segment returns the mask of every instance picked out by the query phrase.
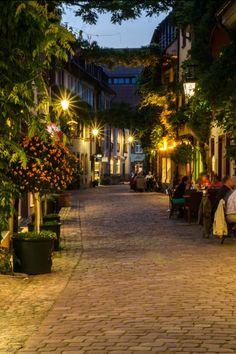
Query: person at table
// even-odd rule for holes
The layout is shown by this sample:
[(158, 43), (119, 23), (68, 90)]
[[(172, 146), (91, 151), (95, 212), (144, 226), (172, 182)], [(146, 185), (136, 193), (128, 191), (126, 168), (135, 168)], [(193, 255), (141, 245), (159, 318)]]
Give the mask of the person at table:
[(220, 188), (222, 185), (222, 183), (219, 178), (217, 174), (214, 174), (212, 178), (212, 181), (210, 185), (210, 188)]
[(235, 179), (233, 179), (228, 175), (227, 175), (223, 178), (222, 183), (222, 185), (218, 192), (214, 203), (212, 207), (212, 216), (214, 217), (215, 212), (221, 199), (224, 199), (225, 201), (226, 202), (235, 187)]
[(228, 197), (226, 204), (226, 208), (225, 212), (226, 216), (226, 219), (228, 223), (236, 223), (236, 190), (235, 188)]
[(207, 188), (211, 184), (209, 179), (207, 175), (203, 172), (202, 173), (201, 172), (197, 181), (197, 186), (198, 184), (199, 188)]
[(181, 204), (185, 202), (184, 195), (187, 188), (188, 182), (188, 177), (186, 176), (184, 176), (174, 192), (173, 196), (172, 201), (174, 204)]

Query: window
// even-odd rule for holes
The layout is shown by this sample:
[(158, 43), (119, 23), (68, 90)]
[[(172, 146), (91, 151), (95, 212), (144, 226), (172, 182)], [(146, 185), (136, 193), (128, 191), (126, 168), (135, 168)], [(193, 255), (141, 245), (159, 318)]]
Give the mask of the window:
[(108, 79), (108, 83), (111, 85), (135, 85), (137, 82), (137, 78), (135, 77), (113, 77)]
[(162, 183), (170, 183), (171, 181), (171, 159), (167, 157), (162, 157), (161, 164), (162, 162), (162, 172), (161, 179)]
[(118, 161), (115, 161), (115, 174), (120, 174), (120, 160), (116, 160)]
[(114, 172), (114, 163), (112, 159), (110, 161), (110, 174), (113, 174)]
[(140, 144), (136, 144), (135, 147), (135, 154), (142, 154), (143, 152), (143, 150)]

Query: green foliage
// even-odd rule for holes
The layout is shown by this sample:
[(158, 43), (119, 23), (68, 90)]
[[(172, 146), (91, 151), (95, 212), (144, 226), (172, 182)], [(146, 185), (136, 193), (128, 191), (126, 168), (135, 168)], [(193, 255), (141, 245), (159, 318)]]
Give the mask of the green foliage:
[(66, 189), (67, 185), (72, 181), (72, 175), (76, 165), (76, 158), (60, 141), (54, 141), (48, 136), (47, 141), (43, 141), (37, 136), (30, 138), (26, 136), (22, 140), (21, 145), (24, 150), (27, 157), (27, 164), (23, 166), (20, 160), (10, 166), (11, 168), (9, 172), (9, 176), (16, 184), (21, 192), (34, 192), (32, 193), (40, 192), (41, 195), (50, 192), (60, 192)]
[(43, 223), (43, 225), (61, 225), (61, 223), (59, 221), (55, 220), (44, 220)]
[(56, 233), (48, 230), (41, 230), (39, 233), (34, 231), (24, 232), (17, 233), (17, 234), (12, 237), (17, 238), (18, 238), (26, 240), (30, 240), (45, 239), (50, 239), (52, 240), (57, 239)]
[(160, 125), (155, 125), (150, 134), (151, 147), (154, 149), (157, 149), (159, 145), (163, 138), (163, 127)]
[(110, 126), (123, 129), (124, 128), (130, 129), (132, 126), (134, 122), (135, 118), (137, 114), (136, 110), (127, 103), (125, 102), (119, 102), (117, 103), (113, 103), (110, 108), (104, 111), (100, 111), (98, 114), (99, 119), (101, 120), (103, 124), (109, 124)]
[(129, 19), (134, 19), (139, 17), (145, 12), (148, 17), (152, 16), (157, 15), (161, 12), (169, 10), (174, 2), (173, 0), (156, 0), (158, 1), (148, 0), (143, 1), (141, 0), (128, 0), (130, 1), (122, 0), (112, 0), (108, 1), (104, 0), (87, 0), (83, 1), (79, 0), (68, 1), (68, 2), (78, 6), (76, 11), (76, 15), (81, 17), (84, 21), (90, 24), (96, 24), (98, 18), (98, 14), (103, 14), (101, 13), (107, 12), (111, 13), (111, 22), (121, 24), (122, 21)]
[(236, 160), (236, 143), (235, 138), (234, 138), (230, 145), (227, 148), (227, 157), (228, 157), (233, 160)]
[(0, 231), (8, 229), (8, 218), (13, 215), (14, 211), (14, 208), (12, 200), (15, 198), (19, 197), (19, 194), (17, 186), (11, 181), (7, 179), (4, 173), (0, 173)]
[(174, 5), (173, 17), (175, 22), (177, 26), (185, 28), (187, 25), (191, 25), (194, 36), (194, 40), (192, 42), (192, 47), (190, 53), (191, 60), (197, 64), (198, 64), (200, 71), (206, 70), (211, 63), (212, 59), (210, 47), (210, 39), (212, 31), (217, 22), (216, 16), (215, 15), (217, 11), (225, 2), (225, 0), (187, 0), (189, 1), (181, 0), (177, 0)]
[(171, 159), (178, 165), (179, 164), (185, 164), (189, 163), (193, 160), (194, 154), (194, 149), (192, 145), (183, 143), (179, 145), (177, 145), (175, 149), (171, 155)]
[(199, 141), (208, 144), (212, 125), (213, 117), (211, 107), (209, 103), (200, 90), (196, 90), (195, 95), (192, 97), (188, 107), (187, 106), (186, 113), (189, 118), (188, 124), (195, 134)]
[(201, 142), (208, 142), (211, 124), (213, 117), (216, 123), (229, 133), (234, 136), (235, 127), (236, 78), (236, 31), (227, 31), (230, 38), (230, 44), (222, 50), (218, 57), (213, 57), (211, 49), (211, 42), (210, 40), (212, 32), (217, 24), (216, 12), (225, 4), (225, 0), (192, 0), (188, 1), (180, 0), (175, 3), (173, 15), (176, 24), (181, 27), (185, 28), (186, 26), (190, 25), (193, 36), (192, 47), (189, 54), (189, 58), (185, 64), (193, 63), (197, 65), (198, 90), (191, 101), (190, 110), (194, 113), (190, 115), (190, 125)]
[(0, 224), (6, 227), (7, 223), (7, 218), (12, 214), (11, 199), (16, 193), (17, 188), (11, 181), (7, 179), (7, 175), (10, 165), (20, 159), (22, 166), (26, 165), (26, 157), (22, 147), (18, 145), (20, 136), (23, 129), (28, 129), (28, 134), (33, 136), (36, 132), (42, 136), (45, 135), (45, 122), (46, 118), (45, 107), (45, 102), (48, 101), (47, 82), (45, 71), (49, 70), (54, 60), (66, 60), (69, 53), (72, 53), (71, 44), (74, 39), (73, 35), (60, 25), (60, 12), (56, 10), (56, 6), (48, 6), (48, 1), (34, 1), (11, 0), (0, 2), (0, 39), (1, 43), (0, 56), (0, 107), (1, 115), (0, 122), (1, 126), (0, 139), (0, 173), (1, 177), (0, 192)]
[(129, 67), (142, 66), (140, 65), (146, 66), (153, 65), (159, 63), (162, 57), (161, 51), (157, 45), (152, 44), (148, 46), (139, 48), (113, 49), (115, 48), (102, 48), (98, 46), (96, 42), (89, 43), (88, 41), (83, 40), (80, 38), (77, 43), (78, 47), (81, 48), (77, 51), (77, 55), (82, 56), (88, 61), (92, 62), (96, 61), (96, 64), (104, 65), (105, 63), (110, 69), (114, 66), (125, 66)]
[(167, 122), (171, 125), (174, 130), (175, 128), (175, 130), (179, 128), (189, 121), (189, 116), (187, 113), (185, 108), (183, 108), (179, 110), (170, 114), (167, 119)]
[(11, 252), (6, 248), (2, 247), (0, 247), (0, 273), (3, 274), (11, 274), (13, 273), (12, 264), (11, 260), (12, 256)]

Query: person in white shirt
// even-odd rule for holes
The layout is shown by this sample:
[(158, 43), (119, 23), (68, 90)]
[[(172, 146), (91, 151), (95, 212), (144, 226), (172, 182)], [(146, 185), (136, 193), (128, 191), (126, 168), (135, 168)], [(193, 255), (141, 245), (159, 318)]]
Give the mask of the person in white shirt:
[(230, 195), (226, 203), (226, 219), (228, 223), (236, 223), (236, 188)]

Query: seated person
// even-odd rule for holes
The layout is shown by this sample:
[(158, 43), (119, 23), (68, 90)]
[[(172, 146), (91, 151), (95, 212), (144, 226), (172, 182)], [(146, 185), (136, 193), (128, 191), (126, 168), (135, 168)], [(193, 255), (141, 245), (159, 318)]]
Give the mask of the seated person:
[(211, 188), (220, 188), (222, 185), (222, 183), (219, 178), (217, 174), (214, 174), (212, 180), (210, 187)]
[(210, 184), (210, 182), (208, 176), (203, 172), (201, 173), (200, 174), (200, 175), (197, 181), (197, 183), (200, 189), (201, 188), (207, 188)]
[(225, 210), (226, 215), (226, 219), (228, 223), (236, 223), (236, 188), (230, 195), (228, 198), (226, 205), (226, 212)]
[(172, 200), (173, 204), (181, 204), (185, 202), (184, 196), (188, 182), (188, 177), (186, 176), (184, 176), (181, 181), (180, 183), (177, 187), (173, 195), (173, 196)]
[(212, 206), (212, 217), (214, 217), (215, 212), (221, 199), (227, 200), (229, 196), (232, 192), (235, 186), (234, 180), (228, 175), (227, 175), (223, 178), (222, 183), (222, 185), (218, 192), (214, 203)]

